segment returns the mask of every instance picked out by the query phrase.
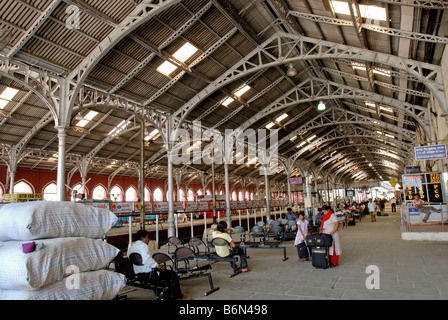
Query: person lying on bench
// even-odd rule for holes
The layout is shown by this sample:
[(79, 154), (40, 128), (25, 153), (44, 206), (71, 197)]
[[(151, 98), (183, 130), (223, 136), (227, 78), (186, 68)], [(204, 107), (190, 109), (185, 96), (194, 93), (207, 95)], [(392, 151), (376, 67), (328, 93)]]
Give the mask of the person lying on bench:
[(143, 281), (155, 284), (163, 280), (169, 284), (169, 296), (176, 300), (191, 300), (191, 298), (182, 294), (177, 274), (173, 271), (165, 269), (163, 265), (159, 265), (152, 257), (148, 245), (150, 238), (149, 232), (145, 230), (139, 230), (136, 235), (136, 240), (130, 248), (128, 253), (128, 257), (133, 253), (139, 254), (142, 258), (142, 265), (133, 265), (134, 272), (139, 275), (139, 278), (143, 278)]
[[(217, 226), (216, 230), (213, 231), (212, 238), (222, 238), (226, 240), (230, 244), (231, 248), (229, 248), (226, 246), (216, 246), (216, 253), (221, 257), (226, 257), (230, 256), (239, 255), (241, 260), (240, 266), (241, 272), (248, 272), (249, 270), (247, 265), (247, 261), (245, 251), (235, 244), (232, 238), (227, 232), (229, 230), (236, 230), (233, 228), (227, 228), (227, 223), (224, 221), (220, 221)], [(232, 260), (231, 265), (234, 269), (234, 263)]]

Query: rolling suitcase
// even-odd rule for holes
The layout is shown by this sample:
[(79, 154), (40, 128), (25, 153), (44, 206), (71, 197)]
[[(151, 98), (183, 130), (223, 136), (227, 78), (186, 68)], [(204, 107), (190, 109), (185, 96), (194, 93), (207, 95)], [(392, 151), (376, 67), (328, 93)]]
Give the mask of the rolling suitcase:
[(330, 262), (329, 251), (328, 247), (322, 247), (316, 246), (311, 248), (312, 264), (316, 269), (325, 269), (330, 267)]
[(306, 237), (305, 241), (307, 246), (310, 248), (317, 246), (322, 247), (331, 247), (332, 245), (332, 237), (331, 235), (322, 233), (323, 234), (310, 235), (306, 236)]
[(298, 253), (299, 258), (301, 259), (305, 259), (310, 257), (310, 254), (307, 246), (305, 242), (301, 242), (303, 243), (299, 243), (297, 247)]

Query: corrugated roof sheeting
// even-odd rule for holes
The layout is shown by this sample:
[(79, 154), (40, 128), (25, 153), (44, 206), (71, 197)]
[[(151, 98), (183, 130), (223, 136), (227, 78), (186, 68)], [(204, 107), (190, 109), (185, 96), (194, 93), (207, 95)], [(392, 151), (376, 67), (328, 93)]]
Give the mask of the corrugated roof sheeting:
[[(272, 8), (306, 12), (328, 17), (334, 17), (323, 2), (310, 0), (302, 1), (238, 1), (214, 2), (204, 15), (161, 51), (157, 49), (210, 1), (206, 0), (187, 0), (170, 7), (134, 30), (105, 55), (89, 75), (93, 84), (107, 91), (114, 87), (142, 61), (154, 52), (156, 56), (117, 91), (117, 95), (127, 96), (142, 103), (151, 98), (182, 71), (180, 67), (168, 77), (155, 70), (165, 59), (176, 51), (185, 41), (189, 41), (200, 50), (185, 63), (188, 64), (216, 43), (243, 19), (258, 34), (260, 42), (279, 31), (294, 32), (289, 28), (284, 28), (275, 17)], [(75, 69), (113, 29), (115, 24), (120, 23), (142, 1), (116, 0), (64, 0), (21, 50), (40, 62), (46, 61), (69, 70)], [(191, 69), (193, 74), (187, 73), (160, 94), (150, 106), (164, 106), (171, 110), (179, 109), (212, 81), (219, 78), (227, 69), (233, 66), (256, 47), (255, 41), (248, 38), (241, 25), (240, 30), (211, 54)], [(309, 67), (327, 67), (351, 74), (366, 77), (365, 71), (352, 69), (349, 60), (326, 59), (318, 61), (295, 61), (294, 66), (300, 71), (297, 76), (281, 82), (223, 124), (221, 128), (235, 128), (293, 88), (290, 81), (298, 84), (313, 74)], [(0, 0), (0, 25), (13, 30), (11, 46), (16, 43), (50, 4), (52, 0)], [(33, 95), (0, 128), (1, 141), (17, 142), (48, 111), (43, 102)], [(312, 22), (306, 19), (289, 16), (301, 26), (305, 36), (346, 44), (358, 48), (362, 47), (354, 27), (339, 27), (329, 24)], [(121, 120), (129, 117), (129, 112), (115, 111), (73, 148), (71, 152), (85, 154), (98, 145)], [(252, 77), (254, 73), (249, 74), (210, 93), (189, 113), (188, 120), (194, 120)], [(138, 139), (128, 140), (138, 131), (134, 130), (112, 141), (99, 152), (97, 156), (126, 159), (139, 149)], [(388, 53), (397, 54), (400, 38), (366, 30), (368, 42), (371, 50)], [(266, 69), (263, 74), (249, 84), (254, 88), (243, 96), (243, 100), (247, 101), (283, 75), (276, 69), (287, 70), (285, 65)], [(57, 151), (58, 145), (54, 123), (50, 123), (32, 139), (28, 146), (42, 147), (53, 139), (47, 150)], [(202, 120), (204, 124), (212, 126), (228, 116), (240, 106), (240, 102), (233, 102), (228, 108), (220, 106)], [(71, 3), (80, 5), (80, 27), (77, 31), (68, 29), (65, 23), (70, 15), (65, 11)], [(388, 5), (389, 21), (379, 24), (400, 29), (401, 5)], [(368, 90), (368, 82), (356, 80), (348, 76), (341, 77), (333, 73), (327, 73), (332, 81)], [(430, 61), (433, 57), (425, 57), (433, 46), (419, 41), (411, 52), (412, 59)], [(420, 24), (418, 32), (427, 32), (430, 10), (415, 10), (415, 21)], [(287, 134), (318, 114), (314, 108), (310, 113), (281, 130), (281, 135)], [(299, 114), (314, 103), (305, 103), (293, 107), (288, 112), (291, 118)], [(70, 146), (82, 136), (81, 132), (70, 130), (66, 146)], [(259, 120), (251, 128), (257, 128), (265, 124), (284, 110), (279, 110), (268, 117)], [(377, 92), (386, 96), (395, 97), (393, 90), (376, 85)], [(230, 4), (237, 14), (233, 21), (222, 11)], [(374, 74), (375, 80), (397, 84), (397, 79)], [(152, 144), (145, 153), (148, 158), (164, 144)], [(11, 110), (26, 92), (26, 88), (20, 88), (24, 90), (4, 110)], [(288, 148), (281, 148), (290, 155), (297, 151), (294, 143), (288, 143)], [(14, 86), (14, 82), (3, 76), (1, 84)], [(337, 18), (351, 20), (351, 16), (337, 14)], [(359, 1), (363, 4), (387, 5), (369, 1)], [(114, 154), (123, 143), (130, 143), (127, 147)], [(315, 149), (305, 154), (304, 159), (319, 151)], [(363, 101), (355, 101), (351, 99), (347, 101), (363, 105)], [(136, 161), (140, 158), (138, 151), (132, 158)], [(108, 112), (108, 107), (98, 107), (103, 112)], [(383, 121), (393, 124), (391, 119), (384, 117)], [(254, 168), (249, 168), (238, 173), (251, 172)], [(86, 131), (93, 127), (92, 123), (85, 126)], [(45, 160), (41, 167), (50, 167)], [(198, 166), (204, 170), (208, 170), (208, 166)], [(112, 168), (104, 171), (105, 173), (116, 170)], [(290, 8), (280, 8), (287, 3)], [(349, 111), (357, 109), (346, 106)], [(376, 119), (374, 112), (369, 115)], [(411, 82), (410, 87), (417, 84)], [(288, 22), (282, 21), (283, 26)]]
[(33, 24), (35, 19), (39, 16), (38, 12), (24, 6), (18, 2), (13, 0), (5, 0), (7, 1), (2, 0), (0, 4), (0, 15), (1, 19), (6, 21), (20, 28), (27, 30)]
[(135, 6), (131, 1), (123, 0), (114, 1), (94, 0), (95, 1), (89, 0), (84, 0), (87, 4), (97, 10), (101, 13), (120, 23), (123, 20), (134, 10)]

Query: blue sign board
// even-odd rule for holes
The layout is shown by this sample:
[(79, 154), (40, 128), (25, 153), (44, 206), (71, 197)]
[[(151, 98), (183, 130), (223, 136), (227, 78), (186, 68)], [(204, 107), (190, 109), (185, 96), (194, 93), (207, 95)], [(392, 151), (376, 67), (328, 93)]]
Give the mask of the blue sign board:
[(410, 167), (406, 167), (405, 170), (406, 174), (415, 173), (420, 173), (421, 171), (421, 167), (419, 166), (412, 166)]
[(447, 158), (447, 153), (446, 146), (444, 143), (443, 145), (427, 146), (415, 147), (415, 156), (416, 160), (429, 160)]

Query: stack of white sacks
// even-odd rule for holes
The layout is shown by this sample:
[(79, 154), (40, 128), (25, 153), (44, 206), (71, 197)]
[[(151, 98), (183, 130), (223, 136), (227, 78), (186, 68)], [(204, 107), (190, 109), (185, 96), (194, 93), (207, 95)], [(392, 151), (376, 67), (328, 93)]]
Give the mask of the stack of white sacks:
[(125, 276), (112, 271), (106, 270), (106, 266), (111, 262), (118, 253), (119, 249), (101, 240), (117, 221), (117, 217), (109, 210), (91, 207), (81, 203), (40, 201), (4, 205), (0, 207), (0, 300), (109, 300), (114, 298), (125, 285)]

